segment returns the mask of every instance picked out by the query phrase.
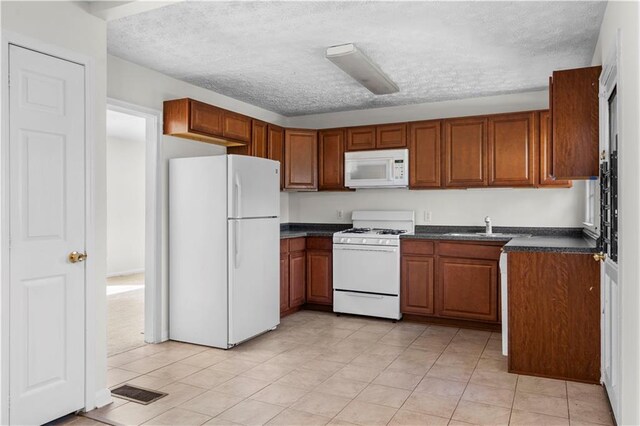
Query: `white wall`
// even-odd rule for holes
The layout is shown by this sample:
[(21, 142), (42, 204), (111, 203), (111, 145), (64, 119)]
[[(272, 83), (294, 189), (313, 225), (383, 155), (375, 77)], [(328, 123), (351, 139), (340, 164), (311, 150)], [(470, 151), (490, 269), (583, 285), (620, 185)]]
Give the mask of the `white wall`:
[[(161, 111), (165, 100), (189, 97), (209, 103), (278, 125), (285, 125), (287, 119), (280, 115), (184, 82), (110, 55), (109, 54), (107, 72), (107, 92), (109, 98)], [(159, 195), (163, 200), (162, 223), (161, 221), (162, 233), (161, 278), (163, 306), (162, 315), (163, 328), (168, 330), (168, 189), (168, 159), (174, 158), (225, 154), (226, 149), (219, 146), (162, 135), (161, 141), (162, 161), (160, 173), (162, 191)], [(286, 215), (287, 199), (285, 195), (281, 202)]]
[[(358, 190), (354, 193), (346, 192), (292, 193), (289, 197), (289, 221), (295, 222), (351, 223), (351, 211), (360, 209), (387, 210), (398, 209), (415, 211), (417, 225), (467, 225), (484, 226), (484, 216), (490, 216), (494, 226), (582, 226), (583, 182), (576, 182), (573, 189), (496, 189), (464, 190), (431, 190), (415, 191), (396, 189)], [(426, 222), (424, 214), (425, 210), (432, 213), (432, 222)], [(343, 219), (337, 218), (337, 210), (344, 210)]]
[(618, 71), (618, 93), (620, 97), (619, 126), (619, 209), (620, 213), (619, 232), (619, 283), (621, 294), (621, 360), (622, 378), (620, 386), (621, 402), (621, 416), (617, 420), (618, 424), (640, 424), (640, 337), (640, 252), (640, 73), (640, 36), (639, 32), (640, 20), (640, 5), (636, 2), (618, 2), (610, 1), (607, 6), (593, 60), (593, 64), (600, 64), (609, 59), (614, 46), (616, 34), (620, 30), (620, 67)]
[[(321, 192), (317, 193), (291, 192), (289, 196), (289, 222), (350, 222), (351, 211), (359, 209), (406, 209), (416, 211), (416, 224), (453, 225), (484, 225), (483, 218), (489, 214), (495, 226), (582, 226), (583, 216), (584, 182), (576, 181), (572, 189), (488, 189), (466, 190), (430, 190), (414, 191), (393, 189), (379, 190), (359, 190), (355, 192)], [(289, 125), (297, 127), (328, 128), (379, 123), (453, 117), (548, 108), (548, 91), (535, 92), (450, 101), (436, 103), (322, 114), (289, 118)], [(427, 223), (424, 216), (425, 211), (432, 212), (432, 221)], [(337, 217), (337, 210), (344, 210), (343, 219)]]
[[(105, 22), (87, 13), (82, 2), (15, 2), (1, 1), (0, 5), (2, 18), (1, 26), (3, 31), (7, 30), (43, 43), (75, 52), (92, 58), (95, 71), (95, 90), (93, 101), (95, 133), (89, 135), (88, 141), (94, 149), (95, 161), (95, 196), (94, 201), (96, 214), (94, 228), (96, 243), (88, 261), (94, 265), (96, 275), (86, 284), (95, 295), (95, 308), (91, 315), (95, 317), (96, 327), (90, 338), (95, 341), (95, 346), (88, 347), (88, 356), (96, 361), (95, 375), (89, 374), (90, 383), (87, 392), (89, 409), (94, 403), (103, 404), (110, 398), (106, 385), (106, 295), (105, 287), (106, 261), (106, 170), (105, 129), (106, 103), (106, 26)], [(6, 424), (6, 416), (2, 422)], [(95, 396), (90, 394), (95, 390)]]
[[(136, 117), (108, 110), (107, 119), (107, 276), (123, 275), (145, 271), (145, 168), (146, 120), (141, 117)], [(119, 120), (126, 120), (126, 126), (122, 126), (122, 131), (116, 132), (112, 129)], [(124, 115), (124, 119), (117, 117)]]

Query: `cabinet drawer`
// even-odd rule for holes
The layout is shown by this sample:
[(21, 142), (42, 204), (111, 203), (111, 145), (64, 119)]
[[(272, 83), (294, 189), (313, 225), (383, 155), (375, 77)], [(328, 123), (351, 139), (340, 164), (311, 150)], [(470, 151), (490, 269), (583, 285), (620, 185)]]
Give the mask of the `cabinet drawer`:
[(289, 252), (301, 251), (305, 250), (306, 246), (306, 241), (305, 243), (306, 238), (302, 237), (300, 238), (295, 238), (289, 239)]
[(280, 242), (280, 252), (281, 254), (285, 254), (289, 252), (289, 239), (281, 239)]
[(434, 241), (408, 240), (401, 240), (401, 254), (430, 255), (434, 254)]
[(306, 248), (312, 250), (324, 250), (331, 251), (333, 246), (332, 237), (306, 237)]
[(463, 258), (479, 259), (498, 260), (501, 252), (501, 248), (504, 243), (488, 243), (483, 242), (479, 244), (475, 243), (443, 242), (438, 242), (438, 252), (440, 256), (445, 256)]

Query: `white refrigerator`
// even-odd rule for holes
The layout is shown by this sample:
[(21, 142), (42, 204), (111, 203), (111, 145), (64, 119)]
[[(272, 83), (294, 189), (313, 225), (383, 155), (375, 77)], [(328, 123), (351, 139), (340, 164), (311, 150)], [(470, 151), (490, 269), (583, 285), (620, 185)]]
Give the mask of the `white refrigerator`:
[(226, 349), (276, 327), (279, 323), (279, 241), (280, 177), (279, 162), (247, 156), (223, 155), (219, 156), (171, 159), (169, 174), (169, 333), (170, 339)]

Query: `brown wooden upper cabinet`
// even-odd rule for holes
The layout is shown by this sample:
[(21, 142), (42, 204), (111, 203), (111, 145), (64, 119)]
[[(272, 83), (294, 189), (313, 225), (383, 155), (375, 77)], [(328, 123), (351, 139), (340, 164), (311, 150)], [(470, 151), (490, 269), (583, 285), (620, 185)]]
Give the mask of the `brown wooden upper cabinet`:
[(266, 158), (280, 162), (281, 185), (281, 189), (284, 189), (284, 177), (285, 173), (284, 154), (284, 128), (269, 124), (267, 127), (267, 151)]
[(558, 180), (553, 178), (550, 173), (552, 160), (551, 156), (552, 152), (550, 145), (550, 116), (549, 111), (541, 111), (539, 114), (539, 145), (538, 152), (539, 168), (537, 185), (540, 187), (572, 187), (572, 182), (567, 180)]
[(488, 121), (488, 182), (489, 186), (517, 187), (522, 186), (535, 186), (535, 143), (538, 129), (537, 122), (537, 112), (504, 114), (489, 116)]
[(226, 146), (238, 146), (245, 145), (251, 141), (251, 118), (204, 103), (187, 98), (164, 101), (163, 134)]
[(599, 142), (599, 105), (598, 96), (599, 86), (598, 81), (601, 71), (601, 66), (558, 71), (554, 71), (550, 81), (551, 146), (552, 152), (551, 169), (550, 174), (557, 179), (586, 179), (599, 175), (599, 162), (598, 158)]
[(284, 165), (285, 171), (284, 178), (285, 176), (284, 188), (298, 190), (317, 190), (318, 186), (317, 159), (318, 154), (317, 131), (313, 130), (299, 129), (285, 129), (285, 144), (284, 148), (285, 158)]
[(487, 175), (486, 153), (487, 147), (487, 117), (471, 117), (467, 118), (446, 119), (444, 123), (445, 132), (444, 153), (444, 184), (448, 187), (471, 187), (486, 186), (488, 182)]
[(227, 154), (246, 155), (266, 158), (267, 134), (267, 123), (253, 119), (251, 127), (251, 137), (250, 142), (242, 146), (227, 147)]
[(395, 149), (407, 147), (407, 123), (395, 123), (391, 124), (374, 126), (364, 126), (347, 128), (347, 136), (346, 151), (368, 150), (381, 149)]
[(363, 126), (361, 127), (355, 127), (347, 128), (347, 144), (346, 151), (367, 150), (372, 150), (376, 148), (376, 126)]
[(318, 189), (332, 191), (341, 190), (345, 190), (344, 183), (344, 163), (345, 141), (345, 129), (330, 129), (319, 131), (318, 136)]
[(411, 189), (438, 188), (441, 186), (441, 133), (442, 121), (436, 120), (434, 121), (415, 122), (409, 124), (409, 185)]
[(407, 144), (406, 135), (407, 131), (407, 127), (406, 123), (401, 123), (399, 124), (389, 124), (376, 126), (376, 149), (393, 149), (406, 148)]
[(252, 127), (252, 136), (251, 143), (252, 147), (251, 151), (251, 155), (262, 158), (268, 158), (268, 124), (264, 122), (257, 120), (253, 120)]

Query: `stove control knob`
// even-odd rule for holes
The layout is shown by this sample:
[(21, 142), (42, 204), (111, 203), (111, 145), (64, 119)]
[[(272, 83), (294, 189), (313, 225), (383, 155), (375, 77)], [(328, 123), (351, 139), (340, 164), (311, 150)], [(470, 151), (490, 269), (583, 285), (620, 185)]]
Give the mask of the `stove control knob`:
[(349, 237), (346, 242), (349, 243), (351, 242), (351, 240)]
[(345, 238), (341, 238), (340, 241), (340, 243), (343, 243), (347, 240)]
[(384, 242), (385, 241), (381, 239), (377, 242), (380, 244), (383, 244)]
[(386, 242), (387, 245), (391, 244), (391, 242), (392, 241), (388, 240)]
[(362, 244), (364, 244), (368, 241), (366, 239), (362, 239)]

